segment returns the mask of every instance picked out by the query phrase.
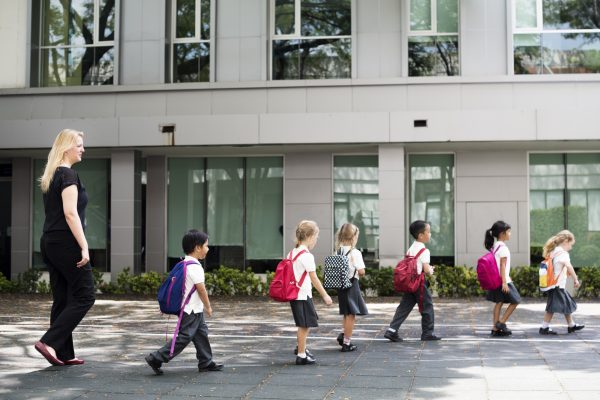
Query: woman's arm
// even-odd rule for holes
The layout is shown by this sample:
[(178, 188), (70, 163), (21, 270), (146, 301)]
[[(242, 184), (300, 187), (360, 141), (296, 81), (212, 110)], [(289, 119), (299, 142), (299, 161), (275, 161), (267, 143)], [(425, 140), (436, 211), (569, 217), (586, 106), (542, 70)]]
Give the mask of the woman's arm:
[(76, 265), (76, 267), (80, 268), (89, 262), (89, 252), (88, 245), (78, 213), (77, 208), (78, 192), (77, 185), (74, 184), (67, 187), (62, 191), (61, 195), (63, 203), (63, 210), (67, 224), (80, 247), (82, 258)]

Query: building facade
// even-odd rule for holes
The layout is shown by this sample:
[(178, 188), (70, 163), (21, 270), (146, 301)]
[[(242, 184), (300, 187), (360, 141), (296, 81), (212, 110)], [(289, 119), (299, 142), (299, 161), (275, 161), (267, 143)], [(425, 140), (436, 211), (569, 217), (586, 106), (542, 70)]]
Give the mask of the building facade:
[(515, 266), (538, 260), (544, 240), (559, 229), (570, 228), (578, 240), (572, 256), (575, 265), (598, 265), (600, 249), (600, 1), (540, 0), (135, 0), (5, 0), (0, 3), (0, 48), (7, 57), (0, 65), (0, 249), (2, 273), (13, 277), (29, 268), (43, 268), (38, 249), (44, 210), (37, 182), (53, 138), (66, 127), (85, 131), (85, 160), (76, 166), (90, 195), (86, 230), (94, 266), (115, 276), (127, 266), (134, 271), (166, 271), (181, 254), (180, 237), (192, 226), (209, 232), (209, 267), (224, 265), (267, 271), (293, 246), (295, 224), (303, 218), (317, 221), (322, 231), (314, 253), (318, 261), (333, 250), (335, 229), (349, 220), (361, 228), (360, 247), (369, 265), (393, 266), (409, 245), (407, 226), (414, 218), (431, 221), (433, 263), (472, 265), (483, 252), (483, 233), (499, 218), (513, 225), (510, 248)]

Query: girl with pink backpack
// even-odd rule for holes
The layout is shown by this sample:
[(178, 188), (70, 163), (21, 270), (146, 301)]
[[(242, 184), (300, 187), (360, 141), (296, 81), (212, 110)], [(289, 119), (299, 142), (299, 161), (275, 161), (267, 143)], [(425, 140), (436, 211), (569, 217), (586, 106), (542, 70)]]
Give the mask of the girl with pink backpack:
[[(496, 262), (501, 279), (501, 284), (495, 289), (491, 290), (487, 290), (486, 299), (495, 303), (493, 310), (493, 324), (491, 332), (492, 336), (508, 336), (512, 334), (506, 324), (511, 315), (521, 301), (520, 295), (516, 287), (510, 277), (510, 252), (506, 244), (511, 235), (511, 226), (503, 221), (496, 221), (485, 233), (484, 245), (486, 249), (494, 253)], [(500, 315), (504, 303), (509, 304), (501, 318)]]

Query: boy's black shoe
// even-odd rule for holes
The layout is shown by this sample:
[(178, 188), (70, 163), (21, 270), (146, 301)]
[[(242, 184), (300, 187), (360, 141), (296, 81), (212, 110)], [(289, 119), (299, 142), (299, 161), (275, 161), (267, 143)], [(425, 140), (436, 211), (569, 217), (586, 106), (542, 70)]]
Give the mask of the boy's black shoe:
[(429, 334), (427, 335), (421, 336), (421, 341), (437, 341), (442, 339), (442, 338), (437, 336), (433, 334)]
[(211, 362), (208, 366), (204, 367), (203, 368), (199, 367), (199, 372), (209, 372), (222, 371), (224, 367), (224, 365), (222, 364), (218, 364), (213, 361), (211, 361)]
[(576, 324), (572, 327), (568, 327), (568, 333), (573, 333), (584, 328), (586, 326), (584, 325), (578, 325)]
[(351, 352), (357, 350), (357, 346), (351, 343), (349, 344), (342, 344), (341, 352)]
[[(314, 358), (314, 355), (307, 349), (305, 349), (305, 353), (306, 355), (311, 357)], [(296, 346), (294, 350), (294, 354), (297, 355), (298, 353), (298, 347)]]
[(152, 369), (156, 375), (161, 375), (164, 373), (161, 369), (162, 363), (158, 361), (150, 354), (145, 357), (145, 360), (147, 363)]
[(343, 332), (341, 333), (337, 336), (337, 341), (340, 346), (343, 346), (344, 334)]
[(400, 337), (399, 336), (397, 332), (393, 332), (387, 329), (384, 335), (385, 338), (393, 342), (400, 342), (404, 340)]
[(539, 328), (539, 334), (542, 335), (557, 335), (557, 332), (548, 327), (546, 328)]
[(316, 361), (314, 358), (307, 355), (307, 357), (303, 358), (297, 356), (295, 361), (296, 365), (311, 365), (316, 363)]

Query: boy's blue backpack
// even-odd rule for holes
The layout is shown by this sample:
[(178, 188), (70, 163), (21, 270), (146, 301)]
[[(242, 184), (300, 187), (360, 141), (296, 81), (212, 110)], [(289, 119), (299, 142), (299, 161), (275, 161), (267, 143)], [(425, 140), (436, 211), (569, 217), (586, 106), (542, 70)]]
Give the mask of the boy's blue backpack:
[(189, 303), (191, 297), (196, 290), (194, 285), (184, 300), (185, 290), (185, 284), (187, 273), (187, 266), (190, 264), (199, 264), (192, 262), (180, 261), (171, 271), (168, 276), (158, 289), (158, 300), (161, 312), (167, 314), (178, 315), (178, 321), (173, 334), (169, 356), (173, 357), (175, 343), (177, 338), (185, 306)]
[(161, 312), (165, 314), (178, 315), (189, 302), (191, 296), (195, 290), (193, 286), (184, 303), (185, 286), (185, 282), (187, 274), (187, 265), (193, 262), (188, 262), (180, 261), (171, 271), (168, 276), (158, 289), (158, 300)]

